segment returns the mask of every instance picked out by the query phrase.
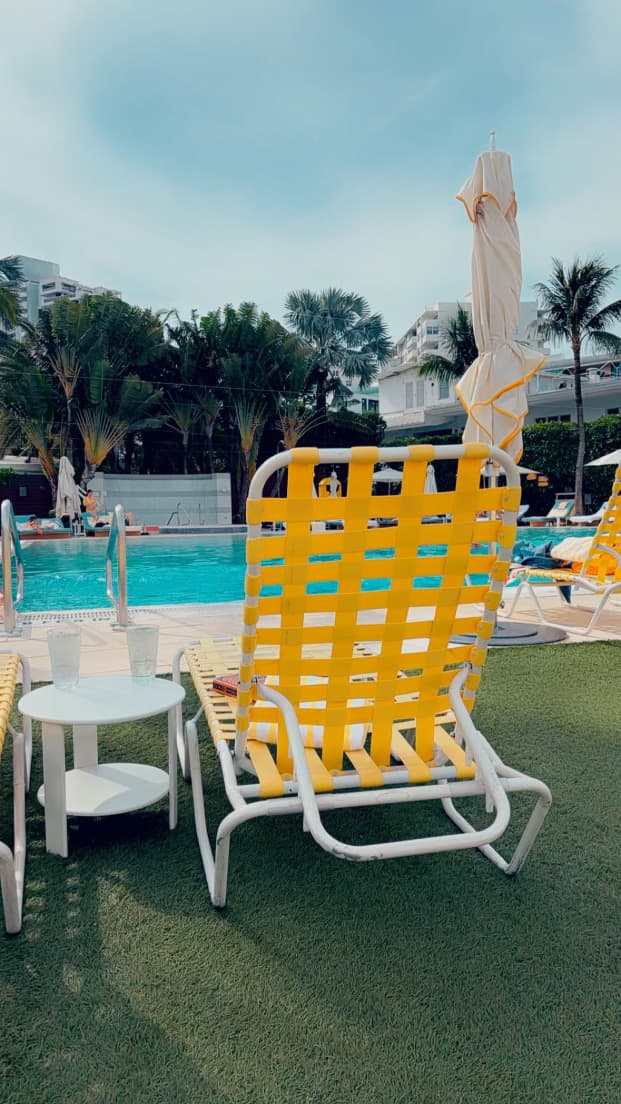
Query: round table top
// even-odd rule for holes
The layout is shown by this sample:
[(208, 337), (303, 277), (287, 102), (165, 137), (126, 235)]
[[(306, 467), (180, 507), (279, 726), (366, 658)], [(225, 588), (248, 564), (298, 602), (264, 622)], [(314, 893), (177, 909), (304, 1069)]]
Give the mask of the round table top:
[(141, 719), (163, 713), (183, 701), (185, 694), (184, 688), (175, 682), (159, 678), (135, 680), (130, 676), (109, 676), (82, 679), (71, 689), (61, 690), (50, 683), (23, 696), (18, 704), (19, 711), (30, 718), (44, 722), (69, 725), (117, 723)]

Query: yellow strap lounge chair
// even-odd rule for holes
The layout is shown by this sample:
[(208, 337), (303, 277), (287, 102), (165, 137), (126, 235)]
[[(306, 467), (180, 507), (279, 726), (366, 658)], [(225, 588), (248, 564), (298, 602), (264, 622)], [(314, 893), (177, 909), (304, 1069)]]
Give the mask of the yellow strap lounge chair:
[(611, 493), (587, 553), (568, 568), (541, 569), (534, 566), (519, 568), (513, 572), (513, 578), (519, 580), (507, 617), (511, 616), (523, 591), (527, 592), (532, 599), (541, 623), (549, 623), (536, 594), (536, 586), (554, 584), (562, 598), (560, 587), (571, 587), (578, 591), (599, 596), (599, 601), (586, 628), (587, 634), (595, 627), (609, 598), (616, 593), (621, 592), (621, 466), (616, 471)]
[(12, 848), (0, 840), (0, 883), (6, 931), (11, 935), (21, 930), (26, 850), (25, 796), (29, 786), (32, 751), (31, 722), (29, 718), (23, 718), (23, 732), (16, 731), (9, 722), (15, 689), (21, 667), (22, 686), (24, 693), (29, 692), (31, 685), (30, 665), (25, 658), (17, 654), (0, 653), (0, 757), (8, 731), (13, 739), (12, 769), (13, 773), (13, 811), (14, 835)]
[[(552, 798), (544, 783), (506, 767), (470, 718), (511, 557), (520, 492), (517, 468), (506, 454), (483, 445), (322, 450), (301, 447), (269, 459), (256, 473), (249, 491), (246, 592), (241, 639), (208, 639), (184, 651), (214, 741), (232, 811), (220, 822), (213, 851), (207, 832), (195, 717), (177, 734), (182, 766), (191, 777), (197, 834), (206, 878), (214, 906), (225, 905), (230, 836), (237, 825), (259, 816), (302, 813), (304, 827), (325, 850), (342, 859), (365, 860), (478, 848), (508, 875), (518, 872), (534, 841)], [(447, 834), (358, 845), (339, 841), (322, 823), (323, 811), (427, 800), (439, 800), (455, 828)], [(512, 858), (508, 862), (490, 845), (503, 834), (510, 820), (509, 795), (521, 790), (536, 794), (538, 801)], [(372, 478), (377, 462), (404, 463), (400, 495), (372, 496)], [(313, 497), (313, 476), (317, 464), (341, 465), (343, 497)], [(450, 460), (454, 474), (453, 490), (425, 494), (426, 465)], [(490, 817), (486, 827), (476, 830), (454, 806), (455, 799), (483, 797)], [(506, 472), (507, 487), (481, 489), (481, 465), (490, 457)], [(287, 468), (287, 497), (265, 497), (265, 482), (281, 467)], [(239, 673), (237, 698), (214, 692), (214, 676)], [(398, 525), (368, 529), (368, 518), (396, 515)], [(315, 531), (313, 522), (343, 518), (341, 531)], [(284, 523), (284, 531), (272, 536), (261, 527), (272, 522)], [(422, 524), (428, 515), (448, 516), (450, 521)], [(453, 636), (472, 633), (472, 642), (452, 644)], [(173, 674), (179, 678), (179, 656)]]

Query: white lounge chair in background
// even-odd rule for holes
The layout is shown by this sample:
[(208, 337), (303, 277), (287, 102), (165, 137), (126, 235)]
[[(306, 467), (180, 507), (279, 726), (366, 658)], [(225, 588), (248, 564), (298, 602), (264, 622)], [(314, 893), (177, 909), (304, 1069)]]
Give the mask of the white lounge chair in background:
[(571, 516), (568, 520), (571, 525), (597, 525), (601, 521), (608, 503), (607, 499), (594, 514), (586, 515), (581, 515)]

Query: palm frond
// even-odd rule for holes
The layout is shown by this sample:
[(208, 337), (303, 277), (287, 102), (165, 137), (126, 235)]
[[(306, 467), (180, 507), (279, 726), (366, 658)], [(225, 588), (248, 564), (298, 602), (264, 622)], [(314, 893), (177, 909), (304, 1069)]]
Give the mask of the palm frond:
[(127, 422), (113, 422), (104, 410), (99, 408), (79, 412), (76, 418), (76, 423), (83, 442), (86, 459), (94, 468), (99, 468), (111, 451), (121, 443), (128, 430)]

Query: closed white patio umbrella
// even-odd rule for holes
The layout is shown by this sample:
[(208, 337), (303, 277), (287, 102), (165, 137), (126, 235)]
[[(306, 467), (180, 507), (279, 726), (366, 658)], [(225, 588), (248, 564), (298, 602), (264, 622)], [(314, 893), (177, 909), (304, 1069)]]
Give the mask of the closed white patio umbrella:
[(542, 366), (547, 358), (515, 340), (522, 282), (520, 243), (516, 220), (517, 204), (514, 191), (510, 155), (492, 148), (478, 157), (474, 171), (456, 198), (462, 201), (473, 224), (472, 283), (472, 314), (474, 333), (479, 355), (456, 386), (456, 391), (468, 415), (463, 442), (483, 442), (503, 448), (517, 461), (522, 455), (522, 427), (527, 411), (526, 384)]
[(57, 493), (55, 513), (58, 518), (67, 515), (71, 518), (75, 515), (80, 516), (81, 510), (81, 499), (74, 478), (74, 469), (68, 457), (62, 456), (59, 463)]
[(425, 493), (433, 494), (437, 493), (437, 483), (433, 464), (429, 463), (427, 466), (424, 489)]

